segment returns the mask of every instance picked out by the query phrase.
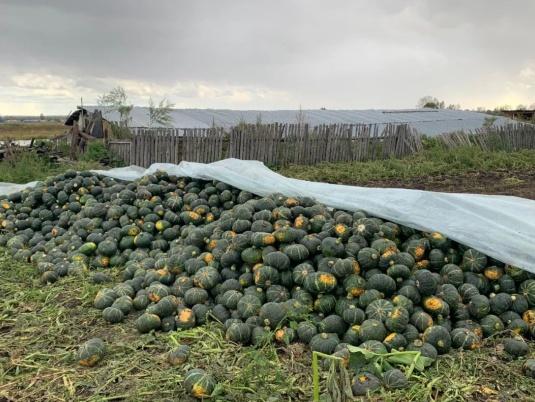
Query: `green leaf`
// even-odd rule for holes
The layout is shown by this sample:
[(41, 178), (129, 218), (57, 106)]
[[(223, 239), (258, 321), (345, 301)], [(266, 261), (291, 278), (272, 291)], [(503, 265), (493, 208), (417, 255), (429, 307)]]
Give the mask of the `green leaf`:
[(398, 364), (402, 365), (409, 366), (415, 361), (416, 355), (417, 354), (410, 353), (412, 354), (408, 354), (405, 352), (400, 352), (398, 353), (393, 355), (386, 358), (390, 363), (394, 364)]
[(349, 368), (350, 368), (356, 373), (358, 373), (367, 363), (368, 365), (368, 360), (364, 354), (360, 352), (352, 352), (354, 353), (350, 353), (349, 360)]
[(380, 356), (380, 354), (375, 353), (368, 350), (364, 348), (357, 347), (349, 345), (348, 344), (347, 348), (350, 353), (360, 353), (364, 355), (367, 359), (371, 359), (375, 357)]

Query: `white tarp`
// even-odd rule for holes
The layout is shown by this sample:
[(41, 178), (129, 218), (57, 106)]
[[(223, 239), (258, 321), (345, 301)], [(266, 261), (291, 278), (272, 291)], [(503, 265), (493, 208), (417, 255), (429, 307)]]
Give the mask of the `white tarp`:
[[(352, 211), (360, 209), (372, 215), (424, 231), (438, 231), (452, 239), (482, 252), (496, 259), (512, 265), (518, 266), (535, 273), (535, 201), (511, 196), (446, 193), (402, 189), (367, 188), (306, 181), (288, 178), (271, 171), (262, 162), (226, 159), (209, 164), (182, 162), (178, 165), (161, 163), (153, 164), (147, 169), (133, 166), (108, 170), (99, 170), (95, 172), (122, 180), (134, 180), (146, 174), (162, 170), (174, 175), (210, 180), (218, 180), (241, 189), (263, 196), (276, 192), (296, 196), (309, 196), (329, 206)], [(36, 184), (33, 182), (26, 185), (19, 185), (0, 183), (0, 194), (8, 194)]]

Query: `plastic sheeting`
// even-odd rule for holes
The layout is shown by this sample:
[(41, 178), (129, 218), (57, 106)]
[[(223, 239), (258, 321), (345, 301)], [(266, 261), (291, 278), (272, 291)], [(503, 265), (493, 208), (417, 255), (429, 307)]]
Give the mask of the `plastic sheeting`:
[[(119, 179), (131, 181), (158, 170), (162, 170), (174, 175), (209, 180), (218, 180), (241, 189), (263, 196), (276, 192), (289, 196), (309, 196), (329, 206), (350, 211), (363, 210), (372, 215), (424, 231), (437, 231), (460, 243), (476, 249), (500, 261), (521, 267), (535, 274), (535, 201), (517, 197), (470, 194), (444, 193), (402, 189), (367, 188), (305, 181), (285, 177), (274, 172), (260, 162), (227, 159), (209, 164), (182, 162), (178, 165), (161, 163), (153, 164), (147, 169), (133, 166), (108, 170), (99, 170), (94, 172)], [(10, 193), (35, 184), (35, 182), (25, 185), (17, 185), (0, 183), (0, 195)]]

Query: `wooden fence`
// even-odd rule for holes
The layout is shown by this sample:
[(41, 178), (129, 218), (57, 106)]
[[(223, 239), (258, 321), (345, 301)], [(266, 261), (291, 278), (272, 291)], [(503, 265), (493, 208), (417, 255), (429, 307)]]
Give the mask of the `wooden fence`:
[(132, 141), (109, 141), (109, 148), (126, 163), (146, 167), (156, 162), (178, 163), (182, 161), (202, 162), (206, 163), (227, 158), (235, 158), (247, 160), (258, 160), (270, 165), (305, 164), (313, 164), (321, 162), (355, 161), (401, 157), (420, 151), (422, 147), (420, 137), (407, 125), (363, 125), (347, 124), (311, 126), (304, 124), (276, 124), (242, 125), (232, 128), (228, 132), (221, 128), (199, 129), (135, 129)]
[(445, 134), (438, 137), (441, 142), (448, 148), (453, 148), (461, 146), (476, 146), (484, 150), (492, 151), (497, 150), (514, 151), (522, 149), (535, 149), (535, 125), (529, 124), (512, 124), (508, 125), (487, 128), (478, 130), (474, 132), (457, 132)]

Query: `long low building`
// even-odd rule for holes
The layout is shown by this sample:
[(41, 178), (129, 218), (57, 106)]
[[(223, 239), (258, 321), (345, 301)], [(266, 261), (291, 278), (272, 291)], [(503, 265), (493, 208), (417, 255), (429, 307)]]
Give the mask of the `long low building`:
[[(309, 109), (303, 110), (241, 110), (219, 109), (172, 109), (171, 114), (172, 120), (171, 127), (184, 129), (189, 128), (209, 128), (214, 126), (228, 128), (238, 125), (242, 122), (249, 123), (289, 123), (305, 122), (312, 126), (326, 124), (372, 124), (383, 125), (404, 123), (408, 124), (422, 134), (433, 136), (458, 131), (474, 131), (490, 124), (497, 126), (515, 122), (508, 118), (478, 112), (444, 109), (418, 109), (384, 110), (377, 109), (365, 110), (328, 110), (324, 109), (316, 110)], [(131, 112), (129, 126), (134, 127), (149, 127), (149, 113), (147, 107), (134, 107)], [(102, 107), (91, 106), (84, 108), (90, 111), (97, 109), (102, 110), (104, 118), (112, 122), (118, 122), (120, 118), (118, 112)]]

